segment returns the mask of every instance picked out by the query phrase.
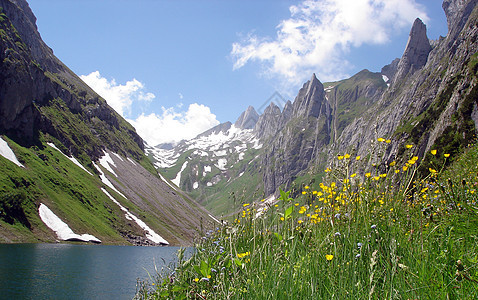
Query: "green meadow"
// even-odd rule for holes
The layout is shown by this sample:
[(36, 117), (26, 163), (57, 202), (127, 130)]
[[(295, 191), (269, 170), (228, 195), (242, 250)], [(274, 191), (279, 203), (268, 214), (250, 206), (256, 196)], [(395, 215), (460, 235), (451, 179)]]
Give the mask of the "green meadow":
[[(365, 157), (339, 154), (333, 166), (327, 167), (322, 182), (302, 186), (296, 196), (282, 190), (276, 202), (267, 203), (263, 200), (244, 204), (242, 211), (226, 225), (209, 232), (196, 244), (196, 253), (187, 260), (179, 250), (179, 262), (150, 275), (152, 280), (138, 284), (137, 298), (145, 299), (478, 299), (478, 147), (470, 145), (461, 156), (455, 157), (438, 149), (428, 152), (423, 159), (416, 156), (414, 145), (404, 145), (405, 160), (374, 165), (374, 159), (380, 162), (380, 158), (370, 154)], [(378, 144), (386, 144), (389, 140), (379, 139)]]

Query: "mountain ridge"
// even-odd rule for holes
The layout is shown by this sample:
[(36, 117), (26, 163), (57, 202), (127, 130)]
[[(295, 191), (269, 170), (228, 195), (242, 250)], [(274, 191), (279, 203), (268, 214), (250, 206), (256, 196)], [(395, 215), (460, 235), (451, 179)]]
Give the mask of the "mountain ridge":
[[(301, 87), (294, 102), (288, 102), (282, 112), (273, 103), (260, 115), (252, 133), (264, 145), (250, 156), (252, 166), (258, 160), (257, 168), (251, 169), (249, 176), (262, 177), (260, 185), (245, 183), (243, 169), (230, 164), (224, 171), (239, 176), (234, 178), (229, 175), (225, 187), (237, 185), (236, 189), (228, 190), (229, 198), (205, 187), (207, 194), (194, 194), (199, 200), (223, 206), (222, 202), (229, 202), (240, 194), (256, 194), (257, 200), (277, 193), (279, 188), (299, 191), (302, 184), (311, 185), (325, 175), (324, 168), (336, 166), (336, 155), (346, 153), (367, 158), (371, 148), (378, 147), (380, 137), (391, 141), (384, 146), (384, 156), (370, 158), (368, 162), (381, 168), (394, 160), (403, 160), (404, 144), (413, 144), (415, 154), (421, 158), (432, 159), (426, 153), (431, 149), (441, 148), (450, 153), (461, 151), (476, 131), (478, 108), (476, 101), (477, 48), (476, 43), (478, 13), (476, 7), (477, 0), (444, 0), (443, 6), (449, 26), (448, 35), (432, 42), (427, 37), (426, 26), (420, 19), (416, 19), (410, 31), (410, 36), (401, 58), (397, 58), (377, 73), (364, 70), (347, 79), (338, 82), (322, 84), (315, 75)], [(435, 162), (440, 164), (444, 161), (435, 157)], [(214, 204), (209, 204), (209, 209), (214, 209)], [(423, 168), (428, 170), (427, 164), (423, 164)], [(189, 164), (196, 163), (193, 158)], [(190, 192), (185, 186), (179, 186)]]

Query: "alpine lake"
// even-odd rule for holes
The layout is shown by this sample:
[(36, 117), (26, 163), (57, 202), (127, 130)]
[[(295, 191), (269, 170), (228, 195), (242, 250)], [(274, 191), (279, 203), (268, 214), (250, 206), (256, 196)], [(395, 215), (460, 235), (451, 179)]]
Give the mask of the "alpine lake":
[[(137, 280), (149, 281), (150, 285), (158, 272), (169, 267), (173, 268), (174, 264), (177, 260), (177, 252), (180, 247), (152, 247), (118, 246), (75, 244), (0, 244), (0, 299), (131, 299), (135, 296)], [(194, 250), (193, 248), (186, 248), (185, 257), (190, 257)]]

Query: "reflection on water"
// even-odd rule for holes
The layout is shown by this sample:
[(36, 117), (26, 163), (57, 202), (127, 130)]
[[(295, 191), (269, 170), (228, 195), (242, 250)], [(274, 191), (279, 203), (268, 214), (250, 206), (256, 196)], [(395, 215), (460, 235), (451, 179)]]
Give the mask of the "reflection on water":
[[(5, 299), (130, 299), (135, 295), (137, 279), (148, 279), (148, 274), (155, 274), (155, 264), (159, 271), (163, 266), (168, 266), (177, 259), (176, 254), (178, 247), (146, 247), (90, 245), (56, 244), (0, 244), (0, 298)], [(193, 249), (187, 249), (191, 254)]]

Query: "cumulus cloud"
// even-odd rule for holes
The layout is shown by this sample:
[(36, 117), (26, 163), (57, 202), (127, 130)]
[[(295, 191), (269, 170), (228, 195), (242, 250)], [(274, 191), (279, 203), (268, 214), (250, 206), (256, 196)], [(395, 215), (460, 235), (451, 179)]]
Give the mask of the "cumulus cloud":
[(79, 77), (102, 97), (103, 97), (112, 108), (122, 116), (129, 115), (131, 111), (132, 106), (135, 101), (150, 102), (155, 99), (155, 94), (143, 91), (144, 87), (142, 83), (135, 79), (128, 81), (124, 84), (117, 84), (114, 78), (109, 80), (101, 76), (99, 70), (86, 75), (82, 75)]
[(162, 143), (176, 143), (184, 139), (188, 139), (193, 138), (199, 134), (211, 128), (219, 123), (215, 115), (211, 113), (210, 108), (201, 104), (194, 103), (189, 105), (188, 110), (184, 112), (176, 112), (174, 108), (162, 108), (162, 114), (152, 113), (147, 115), (142, 114), (134, 120), (128, 120), (136, 129), (139, 135), (150, 145), (156, 145)]
[(413, 0), (307, 0), (289, 8), (291, 15), (289, 19), (281, 21), (277, 28), (277, 36), (273, 39), (269, 37), (259, 37), (252, 33), (239, 42), (233, 44), (231, 54), (234, 61), (233, 69), (237, 70), (249, 62), (256, 61), (263, 64), (265, 75), (281, 78), (286, 84), (296, 86), (308, 78), (314, 71), (323, 81), (336, 80), (345, 77), (350, 64), (346, 59), (346, 55), (352, 47), (359, 47), (364, 44), (383, 44), (389, 42), (393, 33), (404, 28), (409, 28), (415, 18), (419, 17), (425, 22), (429, 21), (424, 8)]
[(157, 98), (153, 93), (146, 92), (144, 84), (135, 79), (128, 81), (124, 84), (118, 84), (115, 79), (109, 80), (101, 76), (99, 70), (79, 77), (107, 101), (107, 103), (134, 126), (138, 134), (150, 145), (156, 145), (162, 143), (176, 143), (183, 139), (192, 138), (218, 124), (219, 122), (211, 111), (209, 107), (196, 103), (190, 104), (187, 111), (179, 111), (184, 104), (179, 102), (176, 108), (169, 108), (161, 107), (161, 113), (151, 113), (147, 114), (143, 113), (138, 116), (131, 116), (131, 110), (134, 105), (139, 105), (145, 102), (150, 103)]

